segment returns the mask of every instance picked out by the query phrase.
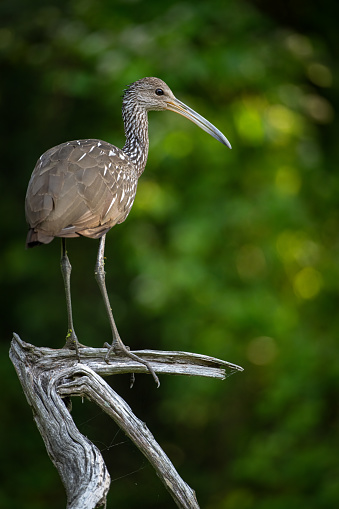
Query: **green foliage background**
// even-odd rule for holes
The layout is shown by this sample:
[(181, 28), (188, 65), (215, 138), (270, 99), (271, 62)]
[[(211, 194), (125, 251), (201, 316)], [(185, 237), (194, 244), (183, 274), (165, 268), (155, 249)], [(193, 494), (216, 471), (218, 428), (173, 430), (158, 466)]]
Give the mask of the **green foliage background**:
[[(338, 198), (338, 48), (336, 2), (327, 0), (319, 6), (304, 2), (232, 1), (74, 0), (3, 0), (0, 5), (1, 205), (1, 417), (0, 507), (18, 509), (64, 508), (66, 498), (58, 475), (48, 458), (8, 356), (12, 330), (34, 344), (61, 348), (66, 331), (66, 313), (59, 263), (59, 242), (25, 252), (24, 196), (28, 180), (38, 157), (50, 147), (67, 140), (94, 137), (123, 146), (120, 91), (131, 81), (151, 75), (163, 78), (180, 98), (220, 128), (233, 144), (232, 152), (182, 118), (171, 113), (150, 113), (150, 157), (131, 213), (124, 224), (113, 229), (107, 237), (107, 278), (112, 305), (122, 338), (130, 347), (187, 350), (219, 357), (243, 366), (245, 371), (223, 382), (163, 377), (158, 391), (149, 376), (138, 376), (133, 391), (126, 376), (109, 381), (151, 429), (205, 509), (291, 509), (303, 507), (329, 509), (337, 506), (339, 497), (338, 432), (339, 365), (338, 360), (339, 221)], [(89, 403), (74, 402), (73, 416), (82, 431), (101, 448), (113, 479), (107, 508), (171, 508), (174, 504), (146, 461), (115, 425)], [(69, 242), (76, 330), (81, 342), (97, 347), (110, 338), (108, 324), (93, 274), (98, 243), (85, 238)]]

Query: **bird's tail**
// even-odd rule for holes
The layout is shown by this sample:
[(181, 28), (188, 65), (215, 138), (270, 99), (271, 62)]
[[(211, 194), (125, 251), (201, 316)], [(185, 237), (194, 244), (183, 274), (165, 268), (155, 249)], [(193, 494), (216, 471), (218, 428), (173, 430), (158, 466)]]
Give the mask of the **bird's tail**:
[(55, 238), (40, 231), (36, 231), (32, 227), (28, 232), (26, 240), (26, 248), (31, 248), (39, 245), (51, 243), (50, 242)]

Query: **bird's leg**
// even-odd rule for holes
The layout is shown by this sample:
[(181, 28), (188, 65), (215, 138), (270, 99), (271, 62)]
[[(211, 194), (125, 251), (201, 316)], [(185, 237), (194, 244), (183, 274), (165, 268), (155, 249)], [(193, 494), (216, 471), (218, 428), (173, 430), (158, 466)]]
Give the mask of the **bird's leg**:
[[(99, 250), (95, 267), (95, 277), (100, 289), (108, 316), (112, 332), (113, 340), (112, 347), (117, 353), (119, 350), (124, 351), (126, 348), (121, 339), (118, 332), (114, 319), (112, 311), (110, 304), (105, 282), (104, 258), (104, 254), (105, 242), (106, 235), (103, 235), (100, 240)], [(111, 353), (111, 350), (108, 352)]]
[(112, 352), (116, 353), (118, 355), (124, 355), (145, 365), (153, 377), (158, 387), (160, 384), (158, 377), (149, 362), (142, 359), (130, 351), (128, 347), (126, 347), (121, 339), (116, 326), (113, 315), (106, 287), (105, 281), (104, 258), (105, 241), (106, 235), (102, 235), (100, 241), (97, 259), (95, 267), (95, 277), (100, 289), (108, 316), (112, 332), (113, 339), (112, 344), (109, 348), (105, 358), (106, 362), (109, 362), (109, 357)]
[(72, 312), (71, 298), (70, 281), (70, 277), (72, 268), (67, 254), (66, 247), (66, 242), (65, 238), (62, 238), (62, 242), (61, 265), (61, 270), (63, 278), (65, 290), (67, 310), (68, 325), (68, 329), (67, 333), (65, 346), (66, 348), (75, 349), (78, 358), (80, 361), (79, 348), (79, 343), (76, 335), (74, 330)]

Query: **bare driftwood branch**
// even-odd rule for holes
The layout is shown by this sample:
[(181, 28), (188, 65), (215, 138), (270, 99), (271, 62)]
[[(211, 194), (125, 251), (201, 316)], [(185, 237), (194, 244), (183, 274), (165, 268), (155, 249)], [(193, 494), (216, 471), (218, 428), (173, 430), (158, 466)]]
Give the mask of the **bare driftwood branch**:
[(196, 500), (194, 491), (180, 478), (173, 465), (169, 459), (157, 443), (145, 424), (134, 415), (131, 409), (121, 397), (99, 376), (92, 370), (88, 367), (80, 364), (69, 371), (70, 377), (82, 377), (58, 387), (61, 395), (74, 396), (74, 395), (85, 396), (95, 403), (114, 420), (147, 458), (155, 469), (159, 477), (169, 491), (179, 508), (199, 508), (198, 504)]
[[(110, 477), (100, 452), (90, 441), (79, 432), (62, 398), (74, 396), (86, 397), (95, 403), (115, 421), (146, 457), (154, 468), (178, 507), (184, 509), (199, 509), (194, 491), (181, 478), (170, 461), (144, 423), (135, 416), (129, 406), (101, 377), (119, 373), (147, 372), (145, 366), (127, 358), (113, 357), (109, 365), (103, 360), (108, 349), (81, 348), (81, 363), (77, 361), (74, 352), (66, 349), (56, 350), (36, 347), (21, 340), (15, 333), (10, 351), (10, 357), (14, 365), (28, 401), (32, 408), (35, 421), (45, 443), (49, 456), (58, 470), (66, 491), (68, 509), (93, 509), (105, 504), (110, 484)], [(240, 367), (224, 361), (206, 356), (183, 352), (164, 352), (146, 350), (134, 352), (150, 362), (157, 373), (196, 375), (212, 377), (222, 379), (237, 371), (243, 371)]]

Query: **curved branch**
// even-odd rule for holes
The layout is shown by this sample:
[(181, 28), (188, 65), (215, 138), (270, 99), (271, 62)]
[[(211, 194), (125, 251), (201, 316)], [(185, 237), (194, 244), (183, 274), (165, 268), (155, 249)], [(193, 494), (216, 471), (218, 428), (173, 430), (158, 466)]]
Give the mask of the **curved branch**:
[(96, 404), (113, 419), (146, 457), (155, 469), (157, 474), (171, 495), (178, 507), (185, 509), (198, 509), (199, 507), (193, 490), (184, 482), (175, 469), (172, 463), (156, 441), (146, 425), (141, 420), (136, 417), (127, 403), (99, 376), (90, 368), (84, 365), (79, 364), (69, 371), (69, 375), (70, 381), (66, 382), (59, 386), (59, 393), (64, 396), (85, 396)]

